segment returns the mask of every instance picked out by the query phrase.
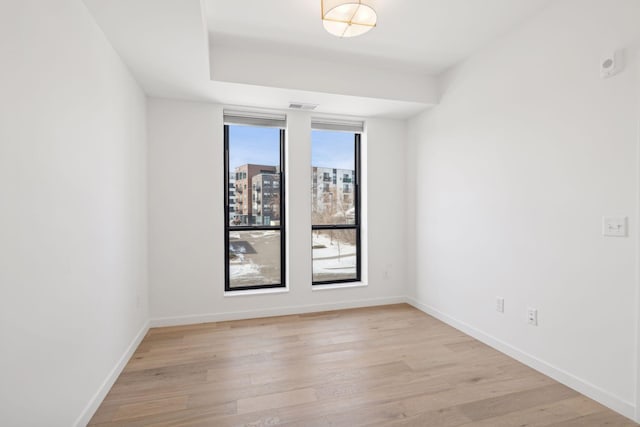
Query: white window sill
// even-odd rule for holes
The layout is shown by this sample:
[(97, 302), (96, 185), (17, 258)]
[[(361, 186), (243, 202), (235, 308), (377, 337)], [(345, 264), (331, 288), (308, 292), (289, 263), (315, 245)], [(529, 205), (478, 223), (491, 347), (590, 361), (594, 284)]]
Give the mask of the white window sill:
[(348, 282), (346, 283), (341, 283), (321, 285), (312, 285), (312, 291), (332, 290), (336, 289), (353, 288), (364, 287), (369, 286), (364, 282)]
[(254, 289), (247, 290), (225, 291), (224, 293), (224, 297), (249, 296), (252, 295), (275, 294), (281, 294), (289, 292), (289, 287), (283, 288), (276, 288)]

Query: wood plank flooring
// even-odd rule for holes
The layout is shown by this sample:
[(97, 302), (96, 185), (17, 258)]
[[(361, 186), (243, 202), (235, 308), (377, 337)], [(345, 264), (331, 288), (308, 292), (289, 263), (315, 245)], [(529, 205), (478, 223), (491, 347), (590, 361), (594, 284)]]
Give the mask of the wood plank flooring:
[(380, 426), (633, 426), (637, 424), (408, 305), (401, 304), (388, 306), (177, 327), (151, 329), (92, 419), (90, 425), (110, 426)]

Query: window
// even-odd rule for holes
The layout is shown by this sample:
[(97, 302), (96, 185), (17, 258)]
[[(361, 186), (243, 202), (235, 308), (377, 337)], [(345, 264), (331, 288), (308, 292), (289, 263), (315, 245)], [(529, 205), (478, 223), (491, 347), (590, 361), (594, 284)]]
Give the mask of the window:
[[(233, 123), (233, 117), (229, 118), (225, 112), (224, 145), (226, 188), (225, 199), (225, 291), (285, 287), (285, 223), (284, 190), (282, 185), (272, 188), (268, 197), (263, 197), (260, 192), (262, 187), (271, 182), (284, 183), (284, 149), (285, 131), (279, 126), (267, 127)], [(233, 191), (239, 195), (237, 199), (232, 199)], [(228, 182), (230, 177), (235, 176), (235, 182)], [(230, 209), (233, 204), (236, 208)]]
[[(360, 215), (359, 196), (360, 132), (342, 132), (327, 130), (312, 130), (312, 241), (313, 267), (312, 280), (315, 285), (361, 281)], [(338, 176), (350, 183), (340, 185), (335, 182)], [(320, 178), (323, 182), (317, 182)]]

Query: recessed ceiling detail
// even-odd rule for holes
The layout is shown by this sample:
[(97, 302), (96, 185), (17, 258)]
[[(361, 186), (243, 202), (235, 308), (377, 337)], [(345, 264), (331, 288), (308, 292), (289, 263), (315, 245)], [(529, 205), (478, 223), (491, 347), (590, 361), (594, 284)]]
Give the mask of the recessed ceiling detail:
[[(367, 67), (400, 68), (430, 74), (437, 74), (464, 60), (479, 49), (508, 32), (537, 13), (553, 0), (367, 0), (366, 4), (371, 5), (377, 14), (376, 28), (362, 36), (347, 38), (328, 37), (321, 20), (321, 0), (279, 0), (275, 1), (255, 0), (230, 1), (226, 0), (202, 0), (206, 8), (208, 26), (212, 43), (226, 45), (231, 48), (237, 43), (253, 40), (267, 47), (264, 53), (300, 51), (326, 60), (361, 64), (365, 62)], [(358, 0), (342, 0), (354, 3)]]
[(227, 0), (84, 0), (95, 19), (148, 96), (212, 102), (227, 105), (279, 109), (293, 101), (318, 105), (316, 113), (368, 117), (407, 118), (436, 104), (439, 98), (436, 74), (463, 60), (489, 42), (521, 24), (552, 0), (368, 0), (378, 14), (377, 27), (362, 37), (340, 38), (328, 36), (319, 19), (320, 0), (247, 0), (231, 2)]

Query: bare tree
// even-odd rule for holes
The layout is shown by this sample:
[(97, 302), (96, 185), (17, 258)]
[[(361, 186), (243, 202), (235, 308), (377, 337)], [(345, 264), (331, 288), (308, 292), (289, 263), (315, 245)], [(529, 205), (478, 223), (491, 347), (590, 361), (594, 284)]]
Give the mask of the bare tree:
[[(315, 197), (312, 209), (312, 224), (349, 224), (349, 211), (352, 207), (352, 203), (336, 197), (334, 192), (324, 192), (320, 201)], [(338, 259), (341, 259), (341, 249), (343, 244), (355, 246), (356, 242), (356, 236), (353, 230), (316, 230), (316, 238), (323, 233), (328, 234), (330, 241), (330, 245), (336, 245), (338, 252)]]

